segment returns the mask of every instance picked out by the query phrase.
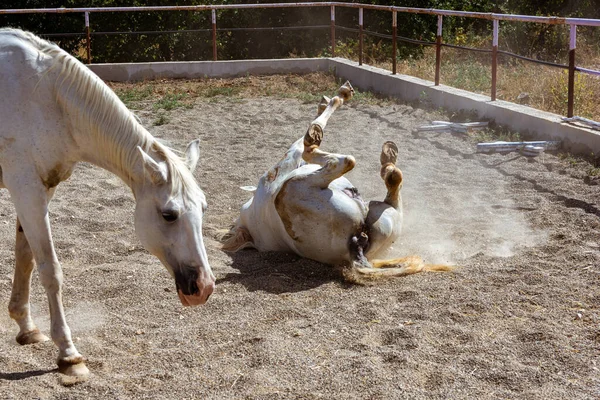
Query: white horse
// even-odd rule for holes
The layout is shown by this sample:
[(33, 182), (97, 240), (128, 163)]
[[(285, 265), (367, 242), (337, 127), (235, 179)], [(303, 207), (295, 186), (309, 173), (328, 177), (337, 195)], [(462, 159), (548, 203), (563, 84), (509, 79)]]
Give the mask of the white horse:
[(450, 270), (449, 266), (424, 264), (420, 257), (414, 256), (395, 259), (378, 259), (400, 235), (403, 215), (400, 191), (403, 179), (402, 173), (396, 166), (398, 147), (392, 142), (386, 142), (382, 149), (380, 174), (387, 188), (387, 194), (383, 202), (379, 201), (364, 202), (357, 190), (343, 175), (354, 168), (355, 160), (353, 156), (328, 153), (319, 149), (325, 126), (332, 113), (353, 95), (353, 89), (347, 81), (332, 100), (324, 97), (319, 107), (318, 116), (312, 123), (304, 136), (292, 144), (282, 160), (264, 174), (260, 179), (253, 198), (243, 205), (239, 218), (224, 242), (223, 249), (227, 251), (237, 251), (246, 247), (252, 247), (262, 251), (286, 251), (327, 264), (341, 266), (346, 279), (357, 282), (365, 278), (373, 278), (385, 276), (401, 276), (427, 270), (443, 271)]
[(57, 362), (61, 373), (84, 378), (88, 373), (84, 360), (73, 344), (69, 327), (66, 322), (61, 298), (62, 272), (53, 244), (47, 207), (58, 184), (69, 177), (76, 163), (80, 161), (90, 162), (117, 175), (130, 187), (136, 200), (135, 226), (139, 239), (147, 250), (159, 258), (174, 278), (180, 300), (184, 306), (203, 304), (213, 291), (215, 283), (203, 242), (202, 219), (206, 206), (205, 196), (191, 175), (199, 158), (199, 141), (194, 141), (187, 147), (185, 160), (178, 157), (146, 131), (113, 92), (91, 71), (57, 46), (26, 32), (10, 29), (0, 29), (0, 186), (8, 189), (16, 209), (16, 266), (9, 308), (10, 316), (19, 324), (18, 343), (29, 344), (47, 340), (32, 321), (29, 308), (29, 296), (32, 268), (37, 264), (41, 282), (47, 293), (51, 318), (51, 336), (59, 351)]

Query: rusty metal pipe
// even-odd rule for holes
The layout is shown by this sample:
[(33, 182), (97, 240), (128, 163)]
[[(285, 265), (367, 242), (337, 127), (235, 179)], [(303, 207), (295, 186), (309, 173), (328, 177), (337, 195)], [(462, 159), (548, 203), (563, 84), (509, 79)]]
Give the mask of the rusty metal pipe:
[(212, 39), (213, 57), (213, 61), (217, 61), (217, 37), (216, 16), (216, 10), (212, 8), (211, 12), (212, 28)]
[(498, 44), (499, 24), (499, 20), (493, 20), (493, 34), (492, 57), (492, 76), (491, 101), (495, 101), (497, 93), (497, 64)]
[(90, 33), (89, 16), (89, 12), (85, 12), (85, 18), (86, 38), (86, 43), (87, 59), (87, 63), (91, 65), (91, 42)]
[(359, 8), (359, 65), (363, 65), (363, 8)]
[(576, 38), (576, 31), (577, 25), (571, 25), (570, 28), (569, 60), (568, 81), (568, 98), (567, 117), (569, 118), (573, 117), (574, 113), (574, 92), (575, 70), (575, 60)]
[(392, 15), (392, 74), (396, 75), (397, 71), (397, 12), (393, 10)]
[(233, 9), (280, 8), (332, 7), (360, 8), (385, 11), (450, 16), (475, 18), (493, 20), (503, 20), (552, 24), (591, 26), (600, 26), (600, 19), (550, 17), (474, 12), (408, 7), (400, 7), (338, 2), (308, 2), (304, 3), (285, 3), (210, 5), (184, 6), (156, 6), (122, 7), (74, 8), (10, 9), (0, 9), (0, 14), (56, 13), (112, 12), (174, 11), (192, 11)]
[(440, 82), (441, 57), (442, 33), (443, 16), (438, 15), (437, 27), (436, 44), (436, 55), (435, 78), (435, 86), (439, 86)]
[(332, 57), (335, 57), (335, 6), (332, 5), (331, 8), (331, 34), (330, 32), (331, 38), (331, 51)]

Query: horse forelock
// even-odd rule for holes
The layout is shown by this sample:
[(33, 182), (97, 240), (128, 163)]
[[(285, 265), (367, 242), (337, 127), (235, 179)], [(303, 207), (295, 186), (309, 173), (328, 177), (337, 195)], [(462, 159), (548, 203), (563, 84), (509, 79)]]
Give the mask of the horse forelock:
[(197, 183), (192, 173), (188, 168), (184, 158), (180, 157), (170, 148), (156, 139), (150, 148), (150, 151), (155, 152), (160, 160), (165, 163), (169, 177), (168, 182), (170, 186), (170, 198), (181, 197), (185, 204), (194, 204), (203, 207), (206, 203), (206, 198), (203, 191)]
[(166, 163), (169, 178), (170, 188), (170, 196), (173, 198), (181, 196), (184, 202), (199, 205), (204, 205), (206, 201), (205, 195), (194, 178), (192, 173), (188, 168), (184, 159), (180, 157), (171, 149), (158, 141), (155, 141), (151, 147), (152, 151), (156, 152), (161, 160)]

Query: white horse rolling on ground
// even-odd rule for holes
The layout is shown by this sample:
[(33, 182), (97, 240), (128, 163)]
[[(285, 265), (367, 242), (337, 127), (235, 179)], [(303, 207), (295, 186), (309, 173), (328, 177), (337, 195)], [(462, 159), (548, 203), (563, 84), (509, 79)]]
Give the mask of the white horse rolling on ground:
[(215, 280), (208, 261), (202, 234), (202, 219), (206, 206), (205, 196), (191, 175), (199, 159), (199, 140), (189, 143), (184, 160), (154, 138), (105, 84), (85, 66), (55, 45), (20, 30), (0, 29), (0, 187), (8, 189), (17, 213), (15, 254), (16, 264), (9, 313), (19, 326), (17, 343), (30, 344), (47, 340), (34, 323), (30, 315), (29, 300), (32, 269), (37, 264), (40, 280), (47, 293), (51, 318), (51, 336), (59, 351), (57, 362), (60, 373), (85, 378), (89, 372), (82, 357), (73, 344), (70, 330), (66, 322), (61, 295), (63, 281), (61, 268), (53, 244), (48, 213), (48, 206), (57, 185), (68, 178), (79, 161), (90, 162), (117, 175), (130, 187), (136, 200), (135, 215), (135, 229), (143, 246), (161, 261), (174, 278), (181, 303), (185, 306), (203, 304), (214, 290)]
[(403, 216), (400, 192), (403, 180), (402, 172), (396, 165), (398, 149), (395, 143), (389, 141), (383, 144), (380, 158), (381, 164), (380, 174), (388, 191), (384, 201), (363, 201), (355, 187), (343, 176), (356, 165), (354, 156), (328, 153), (319, 148), (327, 122), (335, 110), (351, 98), (354, 92), (350, 83), (346, 82), (339, 90), (338, 95), (331, 99), (324, 97), (319, 106), (317, 118), (311, 123), (305, 135), (291, 145), (284, 158), (261, 177), (253, 197), (242, 206), (239, 218), (225, 239), (223, 245), (223, 250), (234, 252), (247, 247), (255, 248), (260, 251), (280, 251), (293, 252), (303, 257), (340, 267), (346, 280), (360, 284), (366, 280), (383, 277), (403, 276), (423, 271), (450, 271), (450, 266), (425, 264), (420, 257), (415, 256), (393, 259), (379, 259), (400, 236)]

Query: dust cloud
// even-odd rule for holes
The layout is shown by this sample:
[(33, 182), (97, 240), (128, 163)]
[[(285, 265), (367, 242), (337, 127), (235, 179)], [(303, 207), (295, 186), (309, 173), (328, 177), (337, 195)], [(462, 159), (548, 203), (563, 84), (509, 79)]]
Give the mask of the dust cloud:
[[(511, 196), (504, 177), (494, 169), (486, 169), (471, 160), (447, 158), (443, 159), (421, 159), (416, 162), (398, 163), (404, 174), (404, 183), (402, 193), (404, 215), (403, 232), (400, 238), (388, 252), (387, 257), (399, 257), (418, 254), (428, 263), (459, 265), (461, 261), (480, 253), (496, 257), (511, 257), (520, 248), (534, 246), (544, 242), (547, 236), (545, 232), (535, 229), (527, 222), (526, 213), (537, 208), (533, 198), (528, 204), (516, 204)], [(353, 179), (367, 200), (382, 200), (385, 195), (381, 180), (368, 178), (359, 172), (360, 177)]]

